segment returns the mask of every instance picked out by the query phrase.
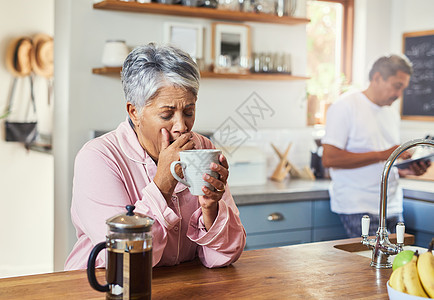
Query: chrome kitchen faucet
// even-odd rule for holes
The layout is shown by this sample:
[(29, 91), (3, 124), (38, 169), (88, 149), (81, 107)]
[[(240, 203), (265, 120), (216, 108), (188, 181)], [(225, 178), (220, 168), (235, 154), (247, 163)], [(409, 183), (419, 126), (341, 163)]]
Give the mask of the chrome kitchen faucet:
[(388, 177), (393, 164), (399, 155), (410, 148), (420, 145), (426, 145), (434, 147), (434, 140), (424, 139), (416, 139), (407, 142), (398, 147), (389, 157), (386, 161), (382, 174), (381, 181), (380, 203), (379, 214), (379, 227), (376, 233), (376, 239), (368, 239), (369, 231), (369, 225), (370, 221), (369, 216), (364, 216), (362, 219), (362, 239), (361, 243), (372, 249), (372, 260), (370, 265), (378, 269), (385, 268), (391, 268), (392, 264), (389, 260), (389, 256), (397, 254), (403, 250), (404, 240), (404, 235), (405, 227), (403, 223), (398, 223), (396, 227), (397, 244), (392, 244), (389, 240), (386, 224), (387, 208), (387, 193)]

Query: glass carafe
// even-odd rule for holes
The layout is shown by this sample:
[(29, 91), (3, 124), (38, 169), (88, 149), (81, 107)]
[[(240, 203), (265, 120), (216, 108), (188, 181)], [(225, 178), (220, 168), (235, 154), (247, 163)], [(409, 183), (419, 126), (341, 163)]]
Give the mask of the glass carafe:
[[(152, 259), (152, 236), (150, 231), (154, 220), (144, 215), (132, 212), (135, 207), (131, 205), (126, 205), (127, 212), (115, 216), (107, 220), (108, 230), (106, 237), (106, 241), (96, 245), (89, 256), (87, 273), (90, 285), (95, 289), (102, 292), (106, 292), (106, 299), (151, 299)], [(101, 285), (97, 282), (95, 274), (95, 261), (99, 252), (105, 248), (107, 249), (106, 256), (106, 285)]]

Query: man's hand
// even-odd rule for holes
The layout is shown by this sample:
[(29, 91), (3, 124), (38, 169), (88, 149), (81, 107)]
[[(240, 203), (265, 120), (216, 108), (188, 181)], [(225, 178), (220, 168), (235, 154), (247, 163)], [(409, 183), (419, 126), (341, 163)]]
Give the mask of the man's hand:
[(410, 164), (409, 168), (403, 169), (398, 169), (398, 174), (399, 172), (400, 177), (404, 177), (408, 175), (412, 175), (419, 176), (424, 174), (430, 166), (431, 165), (431, 161), (430, 160), (426, 161), (420, 160), (422, 161), (414, 162), (411, 164)]

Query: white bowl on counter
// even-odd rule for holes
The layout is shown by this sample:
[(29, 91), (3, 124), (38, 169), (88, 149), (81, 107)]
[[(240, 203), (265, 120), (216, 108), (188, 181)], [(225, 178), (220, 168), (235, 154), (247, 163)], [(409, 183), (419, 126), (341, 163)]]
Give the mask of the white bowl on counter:
[(417, 296), (410, 295), (396, 290), (391, 287), (388, 279), (387, 283), (387, 287), (389, 298), (391, 300), (425, 300), (429, 298), (425, 298)]

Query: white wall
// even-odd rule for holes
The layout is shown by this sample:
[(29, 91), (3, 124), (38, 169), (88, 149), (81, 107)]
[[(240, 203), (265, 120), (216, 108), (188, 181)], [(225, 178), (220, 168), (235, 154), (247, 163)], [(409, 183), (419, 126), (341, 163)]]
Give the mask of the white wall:
[[(353, 70), (353, 74), (354, 84), (361, 87), (366, 87), (368, 83), (368, 73), (373, 62), (380, 56), (395, 53), (402, 53), (402, 34), (406, 32), (429, 30), (434, 30), (434, 20), (431, 15), (434, 10), (434, 1), (428, 0), (355, 0), (355, 30)], [(434, 122), (424, 122), (403, 120), (401, 123), (401, 137), (402, 143), (411, 139), (425, 137), (426, 134), (434, 134)], [(397, 102), (393, 106), (399, 110), (401, 103)]]
[[(0, 234), (2, 241), (2, 245), (0, 249), (0, 277), (52, 271), (53, 265), (53, 161), (53, 156), (32, 151), (27, 152), (22, 145), (4, 141), (4, 122), (0, 120), (0, 209), (1, 213), (0, 224)], [(32, 36), (37, 33), (44, 33), (52, 35), (54, 30), (54, 0), (16, 0), (14, 1), (0, 1), (0, 111), (3, 112), (5, 108), (12, 76), (7, 70), (4, 62), (7, 47), (13, 38), (21, 36)], [(51, 126), (49, 111), (46, 105), (46, 81), (40, 78), (35, 78), (35, 96), (42, 130), (49, 131)], [(28, 95), (29, 91), (25, 83), (21, 93)]]
[[(433, 16), (434, 8), (434, 1), (428, 0), (401, 0), (393, 4), (396, 6), (400, 6), (401, 12), (394, 15), (394, 21), (391, 25), (391, 49), (395, 52), (402, 51), (402, 36), (404, 33), (417, 31), (434, 30), (434, 20)], [(434, 135), (434, 122), (422, 122), (403, 120), (401, 129), (403, 142), (414, 138), (420, 138), (425, 137), (426, 134)]]
[(379, 56), (387, 54), (390, 49), (390, 20), (391, 16), (390, 9), (393, 5), (393, 1), (389, 0), (383, 0), (379, 1), (371, 0), (355, 0), (354, 39), (353, 79), (353, 85), (363, 87), (367, 84), (368, 73), (372, 64)]

